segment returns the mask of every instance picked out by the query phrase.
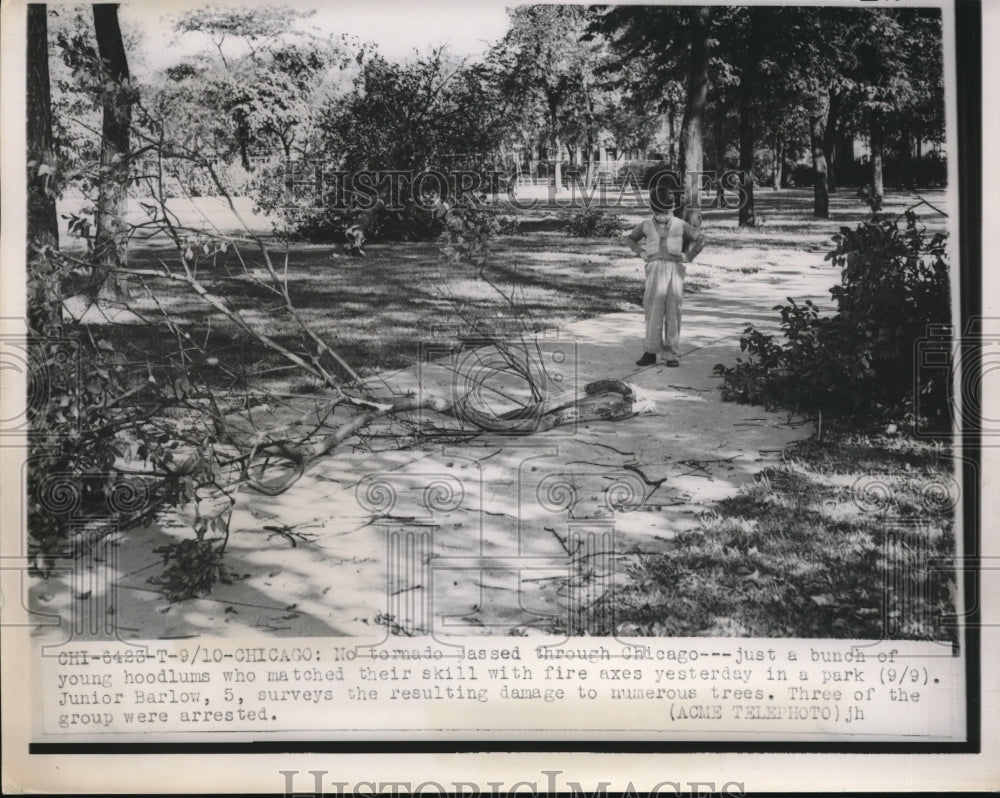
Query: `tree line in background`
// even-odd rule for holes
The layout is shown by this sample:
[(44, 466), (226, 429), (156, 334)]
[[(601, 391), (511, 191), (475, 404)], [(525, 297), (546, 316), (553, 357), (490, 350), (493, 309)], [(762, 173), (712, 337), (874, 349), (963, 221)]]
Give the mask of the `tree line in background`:
[[(699, 222), (694, 173), (738, 169), (742, 176), (739, 224), (754, 225), (754, 183), (785, 184), (794, 163), (799, 182), (813, 183), (815, 217), (827, 217), (829, 197), (842, 178), (866, 184), (876, 204), (883, 198), (886, 171), (910, 186), (925, 174), (926, 150), (944, 142), (942, 21), (939, 9), (751, 6), (524, 6), (509, 10), (509, 30), (480, 60), (460, 59), (438, 47), (398, 64), (386, 60), (373, 45), (309, 28), (309, 13), (286, 7), (205, 7), (176, 18), (175, 35), (205, 48), (137, 81), (129, 81), (128, 58), (141, 55), (141, 31), (120, 31), (113, 4), (92, 7), (31, 7), (29, 31), (29, 74), (34, 122), (29, 128), (33, 162), (49, 169), (49, 186), (99, 190), (93, 221), (99, 241), (113, 240), (114, 209), (121, 201), (119, 189), (142, 172), (142, 153), (128, 153), (129, 108), (136, 102), (158, 109), (168, 128), (165, 137), (181, 141), (214, 160), (238, 193), (251, 193), (266, 211), (287, 205), (287, 163), (323, 162), (330, 171), (510, 168), (526, 152), (541, 153), (559, 186), (564, 181), (562, 152), (569, 152), (568, 165), (589, 187), (595, 178), (595, 156), (602, 142), (613, 141), (617, 150), (648, 157), (686, 177), (688, 214)], [(86, 80), (85, 61), (103, 58), (115, 80), (126, 79), (119, 92)], [(316, 210), (301, 225), (331, 231), (358, 220)], [(212, 191), (180, 163), (173, 176), (178, 194)], [(866, 141), (870, 156), (863, 175), (853, 161), (853, 141)], [(383, 215), (367, 213), (361, 224), (394, 230)], [(49, 64), (53, 67), (51, 112), (42, 109), (47, 88)], [(97, 159), (103, 171), (85, 173)]]

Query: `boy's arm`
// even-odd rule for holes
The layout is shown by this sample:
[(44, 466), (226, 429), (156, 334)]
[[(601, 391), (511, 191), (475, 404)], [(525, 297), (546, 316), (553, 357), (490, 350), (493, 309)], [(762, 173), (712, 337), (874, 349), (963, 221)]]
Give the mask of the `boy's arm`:
[(640, 243), (645, 236), (644, 225), (640, 222), (632, 231), (621, 238), (621, 242), (630, 249), (631, 249), (636, 256), (642, 257), (642, 249)]
[(705, 246), (706, 240), (704, 235), (699, 228), (694, 227), (686, 222), (684, 224), (684, 234), (685, 242), (684, 249), (686, 262), (692, 262)]

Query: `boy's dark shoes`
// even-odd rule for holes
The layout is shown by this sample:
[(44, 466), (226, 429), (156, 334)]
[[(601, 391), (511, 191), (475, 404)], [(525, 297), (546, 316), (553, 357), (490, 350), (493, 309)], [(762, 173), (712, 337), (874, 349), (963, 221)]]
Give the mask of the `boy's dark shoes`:
[(644, 367), (652, 365), (656, 363), (656, 355), (647, 352), (643, 354), (641, 358), (637, 362), (636, 360), (636, 365), (640, 367)]
[(669, 358), (665, 360), (665, 365), (668, 367), (679, 367), (680, 363), (678, 359), (674, 358)]

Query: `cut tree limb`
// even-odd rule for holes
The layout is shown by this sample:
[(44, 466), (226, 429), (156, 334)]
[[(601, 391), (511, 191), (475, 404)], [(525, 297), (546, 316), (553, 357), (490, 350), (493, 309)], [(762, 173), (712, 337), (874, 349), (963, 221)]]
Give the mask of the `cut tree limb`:
[(367, 400), (358, 400), (356, 404), (368, 408), (326, 435), (313, 441), (296, 443), (285, 441), (264, 444), (259, 447), (260, 452), (270, 452), (288, 460), (293, 466), (287, 477), (273, 484), (250, 480), (249, 485), (253, 490), (271, 495), (281, 493), (297, 481), (311, 464), (379, 419), (387, 416), (422, 410), (428, 410), (471, 423), (482, 431), (504, 431), (527, 434), (546, 431), (562, 425), (598, 420), (621, 420), (634, 415), (635, 391), (629, 383), (619, 380), (601, 380), (585, 385), (583, 397), (556, 405), (549, 400), (540, 401), (500, 416), (493, 416), (468, 406), (464, 398), (453, 404), (439, 398), (419, 398), (410, 396), (396, 402), (377, 404)]

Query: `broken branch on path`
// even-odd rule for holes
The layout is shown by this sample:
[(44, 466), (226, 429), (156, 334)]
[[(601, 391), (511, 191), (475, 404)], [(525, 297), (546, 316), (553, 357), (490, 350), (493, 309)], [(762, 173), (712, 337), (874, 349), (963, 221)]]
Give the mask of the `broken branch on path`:
[(639, 476), (645, 484), (657, 488), (668, 480), (666, 477), (658, 480), (652, 480), (641, 470), (637, 464), (633, 463), (627, 463), (622, 466), (625, 470), (631, 471)]
[(627, 452), (610, 445), (595, 441), (583, 441), (587, 445), (595, 446), (607, 449), (623, 456), (634, 457), (636, 456), (634, 452), (629, 451)]
[(710, 465), (718, 463), (726, 463), (734, 460), (741, 455), (734, 455), (728, 458), (706, 459), (702, 460), (698, 459), (689, 459), (676, 461), (681, 465), (688, 466), (691, 470), (685, 472), (680, 476), (687, 476), (694, 475), (699, 472), (703, 473), (706, 478), (712, 479), (713, 475), (709, 469)]
[(543, 527), (543, 530), (551, 533), (557, 540), (561, 546), (568, 556), (572, 557), (574, 553), (568, 546), (565, 540), (556, 532), (554, 528), (548, 527)]

